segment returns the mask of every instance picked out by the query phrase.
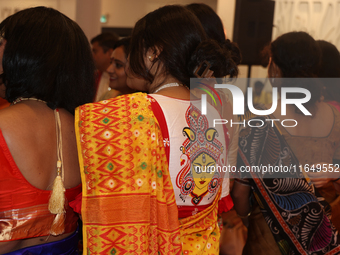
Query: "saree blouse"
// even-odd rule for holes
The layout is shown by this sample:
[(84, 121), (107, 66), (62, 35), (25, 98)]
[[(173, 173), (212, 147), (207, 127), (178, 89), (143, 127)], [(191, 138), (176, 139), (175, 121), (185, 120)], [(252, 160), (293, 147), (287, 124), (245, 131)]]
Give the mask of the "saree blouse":
[[(21, 173), (12, 156), (0, 129), (0, 206), (0, 242), (10, 241), (35, 237), (46, 236), (50, 234), (50, 227), (56, 215), (50, 213), (48, 209), (48, 202), (51, 194), (51, 190), (42, 190), (35, 187), (28, 182)], [(64, 225), (65, 229), (64, 233), (69, 233), (75, 231), (77, 227), (78, 216), (67, 204), (65, 207), (66, 213), (66, 217)], [(68, 202), (72, 201), (81, 191), (81, 184), (77, 186), (66, 190), (65, 195)]]

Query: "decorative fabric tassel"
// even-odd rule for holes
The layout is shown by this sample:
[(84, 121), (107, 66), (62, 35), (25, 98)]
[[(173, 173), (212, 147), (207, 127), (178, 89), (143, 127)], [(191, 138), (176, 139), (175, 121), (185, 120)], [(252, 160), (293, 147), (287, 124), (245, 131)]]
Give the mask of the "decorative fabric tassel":
[(48, 208), (51, 213), (56, 215), (50, 229), (50, 234), (54, 235), (58, 235), (63, 234), (65, 230), (64, 226), (65, 216), (66, 218), (65, 211), (65, 189), (63, 181), (64, 181), (64, 172), (62, 152), (62, 142), (61, 125), (59, 113), (58, 109), (54, 109), (56, 124), (57, 146), (57, 176), (54, 181), (51, 196), (49, 201)]
[(54, 220), (51, 226), (50, 230), (50, 234), (56, 236), (64, 233), (65, 229), (64, 223), (65, 221), (65, 214), (63, 213), (56, 215)]
[(65, 213), (64, 204), (65, 206), (65, 190), (64, 185), (62, 179), (60, 175), (58, 175), (55, 179), (53, 184), (52, 193), (49, 202), (48, 208), (50, 212), (54, 214), (58, 214)]
[(65, 204), (65, 189), (60, 173), (61, 162), (59, 160), (57, 163), (58, 171), (58, 175), (55, 179), (53, 184), (52, 193), (49, 201), (48, 208), (51, 213), (56, 215), (51, 227), (50, 232), (50, 234), (55, 235), (59, 235), (63, 233), (64, 233), (65, 210), (64, 206)]

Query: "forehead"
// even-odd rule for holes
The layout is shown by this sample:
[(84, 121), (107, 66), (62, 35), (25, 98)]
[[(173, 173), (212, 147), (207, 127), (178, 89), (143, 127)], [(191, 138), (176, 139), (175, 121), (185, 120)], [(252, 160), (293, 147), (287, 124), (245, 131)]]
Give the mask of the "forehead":
[(124, 62), (127, 61), (124, 50), (124, 47), (122, 46), (117, 47), (115, 50), (114, 49), (111, 55), (111, 58), (119, 60)]
[(99, 42), (95, 41), (97, 42), (92, 43), (92, 49), (98, 50), (103, 48), (99, 45)]

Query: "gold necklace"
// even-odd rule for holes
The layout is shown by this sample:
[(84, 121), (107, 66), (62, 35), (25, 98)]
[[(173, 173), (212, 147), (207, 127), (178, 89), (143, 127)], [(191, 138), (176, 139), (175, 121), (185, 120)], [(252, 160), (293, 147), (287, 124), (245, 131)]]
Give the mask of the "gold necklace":
[(46, 103), (48, 102), (35, 98), (32, 97), (28, 98), (20, 97), (18, 98), (11, 103), (14, 105), (20, 102), (25, 101), (37, 101), (45, 103)]

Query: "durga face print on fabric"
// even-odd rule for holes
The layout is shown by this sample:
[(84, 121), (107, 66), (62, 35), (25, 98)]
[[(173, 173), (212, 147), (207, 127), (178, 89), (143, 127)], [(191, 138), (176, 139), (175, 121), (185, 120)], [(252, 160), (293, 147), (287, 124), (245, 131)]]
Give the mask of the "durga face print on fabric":
[(188, 127), (183, 128), (183, 134), (186, 138), (180, 149), (182, 154), (180, 158), (181, 169), (176, 178), (176, 184), (180, 191), (179, 195), (182, 200), (186, 200), (188, 196), (190, 196), (192, 205), (199, 205), (204, 200), (206, 201), (215, 196), (220, 186), (224, 176), (223, 172), (217, 170), (217, 165), (221, 166), (225, 165), (226, 161), (224, 152), (225, 148), (217, 138), (220, 134), (216, 129), (209, 126), (209, 122), (206, 116), (201, 114), (200, 110), (192, 104), (187, 110), (185, 116)]

